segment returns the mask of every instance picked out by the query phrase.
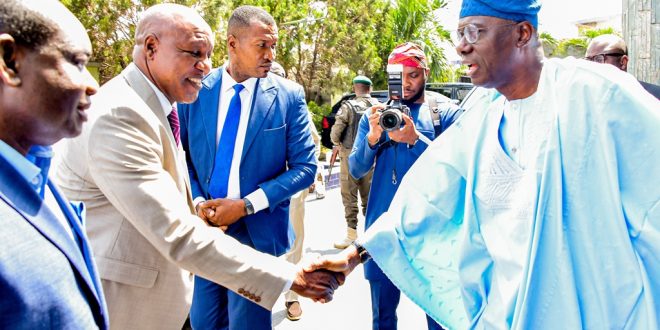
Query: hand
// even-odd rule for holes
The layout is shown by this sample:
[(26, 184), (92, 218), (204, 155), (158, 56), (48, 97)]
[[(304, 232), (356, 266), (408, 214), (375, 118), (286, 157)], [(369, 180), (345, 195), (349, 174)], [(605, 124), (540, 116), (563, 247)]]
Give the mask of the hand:
[(330, 271), (342, 273), (347, 277), (360, 263), (360, 257), (355, 246), (350, 245), (340, 253), (332, 255), (327, 255), (321, 256), (304, 267), (305, 272), (315, 271), (321, 269), (325, 269)]
[(308, 272), (301, 269), (297, 274), (292, 284), (291, 290), (301, 295), (309, 298), (316, 302), (320, 302), (325, 303), (330, 302), (333, 298), (334, 290), (344, 283), (345, 277), (343, 273), (335, 273), (325, 270), (319, 270)]
[(370, 108), (370, 114), (368, 118), (369, 120), (369, 127), (370, 129), (367, 135), (367, 140), (370, 146), (373, 146), (377, 144), (381, 137), (383, 132), (383, 128), (379, 125), (380, 116), (381, 114), (379, 110), (386, 108), (384, 104), (376, 104)]
[(315, 183), (313, 183), (309, 186), (308, 191), (310, 193), (314, 192), (314, 191), (316, 187), (315, 188)]
[(245, 208), (245, 204), (243, 200), (235, 200), (222, 198), (206, 201), (199, 203), (197, 207), (199, 216), (210, 224), (216, 226), (225, 227), (234, 223), (242, 217), (246, 215)]
[(409, 145), (413, 145), (419, 138), (419, 132), (417, 131), (412, 118), (407, 115), (402, 113), (402, 117), (405, 123), (402, 128), (388, 132), (389, 138), (394, 141), (399, 142), (407, 143)]

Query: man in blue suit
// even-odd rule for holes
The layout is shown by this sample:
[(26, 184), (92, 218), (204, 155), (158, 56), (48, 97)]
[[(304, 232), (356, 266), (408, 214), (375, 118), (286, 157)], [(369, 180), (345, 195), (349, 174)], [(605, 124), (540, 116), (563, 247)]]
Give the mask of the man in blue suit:
[(85, 110), (90, 106), (90, 96), (96, 92), (98, 86), (85, 67), (91, 53), (91, 43), (82, 25), (60, 2), (37, 0), (30, 1), (2, 0), (0, 7), (0, 228), (0, 328), (19, 329), (57, 328), (106, 329), (108, 325), (107, 313), (99, 279), (85, 233), (82, 218), (82, 208), (70, 204), (48, 177), (52, 149), (48, 146), (63, 138), (79, 135), (86, 116)]
[[(269, 72), (274, 57), (277, 38), (277, 26), (271, 15), (258, 7), (242, 6), (234, 11), (229, 21), (227, 40), (229, 63), (213, 71), (203, 81), (197, 102), (179, 107), (182, 145), (186, 152), (193, 196), (198, 214), (210, 224), (222, 227), (227, 233), (241, 242), (271, 255), (280, 256), (288, 250), (294, 238), (288, 218), (289, 197), (312, 184), (316, 170), (316, 163), (303, 90), (299, 85)], [(190, 318), (194, 329), (272, 329), (271, 312), (245, 298), (203, 278), (196, 277)]]

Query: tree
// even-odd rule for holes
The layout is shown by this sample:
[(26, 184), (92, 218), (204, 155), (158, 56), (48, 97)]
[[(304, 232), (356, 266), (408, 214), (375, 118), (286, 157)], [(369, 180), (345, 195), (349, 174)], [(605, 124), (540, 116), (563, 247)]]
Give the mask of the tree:
[[(134, 36), (135, 28), (139, 18), (139, 14), (152, 5), (165, 2), (173, 2), (197, 8), (212, 29), (216, 29), (219, 24), (219, 13), (228, 10), (220, 0), (181, 0), (173, 1), (151, 0), (116, 0), (112, 1), (102, 0), (61, 0), (76, 16), (86, 28), (92, 42), (93, 54), (91, 61), (99, 64), (99, 81), (103, 83), (120, 73), (126, 66), (132, 62), (131, 54), (134, 43)], [(213, 58), (215, 63), (219, 56), (216, 51)]]
[(386, 64), (387, 56), (396, 45), (408, 41), (412, 41), (418, 43), (424, 50), (430, 62), (430, 81), (446, 81), (452, 74), (446, 63), (446, 59), (442, 48), (439, 46), (441, 42), (450, 40), (450, 33), (438, 22), (440, 21), (435, 14), (438, 10), (446, 6), (445, 0), (397, 0), (393, 9), (390, 14), (390, 20), (392, 23), (392, 39), (387, 48), (381, 50)]
[(584, 29), (579, 32), (579, 37), (575, 38), (564, 39), (557, 41), (547, 33), (541, 33), (540, 37), (544, 47), (545, 55), (548, 57), (562, 57), (571, 56), (579, 58), (583, 57), (586, 51), (588, 45), (593, 38), (605, 34), (616, 34), (613, 28), (604, 28), (602, 29)]

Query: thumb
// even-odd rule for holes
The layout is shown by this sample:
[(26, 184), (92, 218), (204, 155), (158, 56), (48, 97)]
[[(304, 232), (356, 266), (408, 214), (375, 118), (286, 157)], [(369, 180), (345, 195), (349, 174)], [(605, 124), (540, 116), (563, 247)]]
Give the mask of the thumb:
[(306, 264), (302, 269), (306, 272), (312, 272), (319, 269), (323, 269), (327, 261), (326, 259), (317, 258), (316, 260), (313, 260)]

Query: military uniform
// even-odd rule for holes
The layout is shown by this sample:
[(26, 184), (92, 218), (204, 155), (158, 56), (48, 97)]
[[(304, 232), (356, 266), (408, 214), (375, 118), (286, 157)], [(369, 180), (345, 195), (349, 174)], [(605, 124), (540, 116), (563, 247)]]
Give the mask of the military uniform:
[[(338, 111), (335, 118), (336, 120), (331, 130), (331, 140), (333, 144), (340, 147), (339, 155), (341, 159), (340, 166), (340, 185), (343, 204), (345, 208), (345, 216), (348, 228), (355, 230), (357, 227), (358, 203), (358, 193), (360, 194), (362, 210), (363, 215), (366, 214), (366, 209), (373, 170), (360, 179), (355, 179), (350, 175), (348, 167), (348, 160), (352, 147), (356, 132), (351, 132), (351, 123), (355, 121), (359, 122), (360, 118), (353, 118), (357, 115), (348, 102), (344, 102)], [(368, 94), (358, 96), (351, 102), (355, 105), (367, 109), (379, 102)]]

